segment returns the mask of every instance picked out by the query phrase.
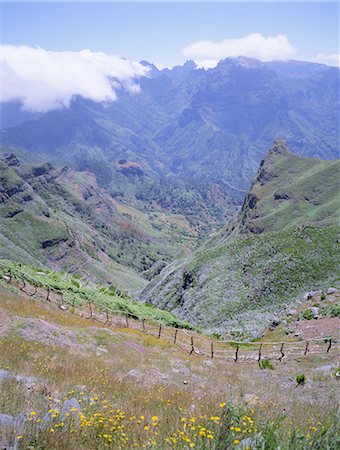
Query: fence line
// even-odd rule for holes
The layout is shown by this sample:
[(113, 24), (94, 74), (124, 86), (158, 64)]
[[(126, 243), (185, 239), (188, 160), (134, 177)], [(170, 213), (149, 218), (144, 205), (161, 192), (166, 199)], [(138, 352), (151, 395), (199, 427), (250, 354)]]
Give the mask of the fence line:
[[(100, 307), (91, 301), (78, 307), (75, 303), (74, 297), (71, 301), (66, 300), (62, 292), (50, 287), (37, 286), (24, 280), (16, 279), (12, 276), (3, 275), (2, 277), (8, 284), (12, 284), (31, 298), (38, 297), (55, 304), (64, 311), (69, 311), (89, 320), (93, 320), (108, 326), (113, 326), (120, 327), (134, 328), (139, 330), (143, 333), (159, 339), (165, 339), (190, 355), (228, 360), (236, 362), (253, 360), (259, 363), (265, 358), (274, 358), (280, 361), (290, 358), (306, 357), (310, 354), (327, 356), (331, 352), (340, 352), (340, 345), (334, 337), (311, 338), (306, 341), (263, 342), (223, 340), (212, 339), (203, 335), (193, 335), (190, 331), (180, 328), (173, 328), (165, 326), (161, 323), (145, 319), (139, 320), (123, 314), (119, 315), (112, 312), (106, 307)], [(27, 288), (33, 288), (33, 292), (27, 292)], [(271, 350), (264, 346), (272, 346)]]

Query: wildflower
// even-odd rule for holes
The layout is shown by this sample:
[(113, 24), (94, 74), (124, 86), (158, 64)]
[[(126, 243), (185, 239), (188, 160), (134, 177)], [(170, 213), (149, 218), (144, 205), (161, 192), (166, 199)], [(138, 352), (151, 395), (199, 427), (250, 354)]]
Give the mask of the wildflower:
[(34, 411), (33, 410), (30, 414), (32, 417), (36, 415), (37, 413)]
[(51, 433), (54, 433), (55, 430), (52, 428), (50, 430)]
[(233, 443), (236, 445), (237, 445), (241, 442), (237, 439), (235, 439)]
[(225, 408), (223, 407), (227, 404), (225, 402), (221, 402), (219, 405), (220, 408)]
[(145, 431), (149, 430), (149, 426), (146, 425), (144, 428), (144, 430), (147, 430)]
[(17, 436), (17, 440), (21, 440), (23, 437), (24, 436), (21, 435)]

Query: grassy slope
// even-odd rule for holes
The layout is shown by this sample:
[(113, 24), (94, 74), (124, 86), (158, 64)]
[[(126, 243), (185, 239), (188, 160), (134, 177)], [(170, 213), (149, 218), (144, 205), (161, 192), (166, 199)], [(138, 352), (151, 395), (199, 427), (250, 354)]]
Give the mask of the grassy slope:
[[(336, 203), (338, 162), (313, 160), (294, 156), (279, 143), (270, 152), (262, 164), (240, 212), (221, 233), (213, 238), (191, 258), (179, 261), (168, 267), (144, 289), (141, 298), (174, 312), (179, 316), (212, 331), (225, 332), (233, 331), (248, 334), (257, 334), (288, 304), (297, 300), (305, 290), (326, 288), (336, 283), (336, 267), (340, 256), (337, 245), (338, 229), (336, 225)], [(290, 191), (289, 200), (275, 200), (274, 195), (278, 190)], [(254, 206), (252, 199), (255, 195), (257, 199)]]
[(309, 158), (299, 157), (288, 151), (281, 143), (274, 145), (269, 154), (261, 164), (259, 171), (251, 189), (249, 193), (258, 199), (254, 208), (248, 211), (247, 221), (253, 226), (258, 227), (266, 231), (279, 231), (303, 224), (332, 225), (336, 222), (340, 198), (339, 189), (339, 178), (340, 166), (339, 161), (325, 161)]
[(18, 283), (24, 282), (30, 285), (43, 288), (62, 295), (65, 302), (70, 305), (75, 306), (86, 306), (89, 301), (97, 307), (99, 311), (104, 311), (107, 309), (114, 314), (130, 317), (140, 321), (144, 319), (158, 321), (164, 325), (175, 326), (179, 328), (191, 328), (189, 324), (183, 321), (179, 320), (169, 312), (161, 310), (151, 305), (146, 305), (137, 301), (132, 300), (128, 295), (115, 286), (111, 285), (106, 287), (92, 283), (90, 283), (78, 276), (72, 276), (63, 272), (58, 272), (22, 264), (7, 260), (0, 260), (0, 273), (10, 276)]
[(3, 159), (0, 164), (0, 257), (31, 263), (46, 264), (50, 267), (87, 275), (101, 281), (111, 281), (131, 291), (138, 291), (147, 282), (140, 274), (144, 272), (148, 278), (158, 270), (158, 263), (162, 265), (196, 246), (199, 232), (206, 232), (235, 207), (226, 207), (223, 195), (212, 186), (208, 193), (200, 192), (200, 188), (173, 181), (158, 184), (150, 179), (141, 188), (139, 201), (133, 201), (133, 195), (124, 197), (126, 189), (138, 189), (131, 180), (115, 171), (115, 178), (120, 195), (98, 185), (98, 181), (92, 173), (50, 166), (45, 161), (45, 174), (33, 175), (38, 166), (36, 158), (31, 162), (25, 153), (0, 146), (0, 154)]
[(139, 290), (146, 283), (137, 272), (149, 269), (156, 261), (172, 259), (185, 245), (194, 246), (196, 232), (190, 226), (183, 216), (173, 214), (165, 218), (164, 214), (143, 212), (131, 207), (124, 206), (115, 200), (103, 189), (99, 188), (93, 175), (84, 172), (62, 171), (53, 168), (40, 176), (32, 176), (32, 166), (26, 162), (10, 168), (5, 162), (0, 161), (0, 227), (1, 257), (31, 263), (46, 264), (51, 267), (89, 275), (96, 279), (112, 281), (122, 287), (132, 290)]
[[(19, 440), (19, 448), (51, 448), (58, 450), (117, 448), (137, 448), (176, 449), (191, 448), (216, 450), (240, 448), (239, 442), (254, 435), (254, 448), (304, 450), (308, 448), (336, 450), (339, 444), (339, 422), (334, 415), (336, 390), (335, 365), (331, 355), (309, 355), (304, 358), (290, 359), (281, 363), (274, 361), (274, 370), (261, 370), (256, 362), (228, 363), (223, 359), (209, 360), (182, 352), (178, 347), (121, 325), (108, 328), (63, 311), (50, 304), (7, 292), (0, 285), (0, 368), (9, 376), (0, 379), (0, 412), (12, 416), (23, 413), (29, 418), (24, 428), (1, 428), (0, 444), (5, 447)], [(64, 416), (63, 407), (65, 399), (71, 399), (75, 408)], [(306, 385), (296, 386), (296, 374), (304, 373), (307, 379)], [(40, 425), (45, 422), (48, 412), (50, 417), (47, 427)], [(249, 440), (243, 443), (249, 446)]]

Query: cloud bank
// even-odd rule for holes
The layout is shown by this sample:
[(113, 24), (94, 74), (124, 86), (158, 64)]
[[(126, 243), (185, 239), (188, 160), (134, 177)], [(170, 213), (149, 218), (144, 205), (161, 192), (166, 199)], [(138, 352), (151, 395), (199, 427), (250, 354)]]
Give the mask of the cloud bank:
[(148, 69), (140, 64), (113, 55), (85, 50), (76, 52), (70, 51), (54, 52), (38, 47), (2, 45), (0, 49), (2, 62), (2, 83), (0, 95), (0, 101), (4, 102), (14, 100), (21, 100), (23, 109), (38, 112), (46, 112), (50, 110), (69, 106), (74, 96), (79, 96), (96, 101), (115, 101), (117, 97), (116, 91), (120, 88), (124, 88), (131, 92), (139, 92), (139, 87), (136, 81), (139, 77), (147, 75)]
[(318, 54), (316, 58), (316, 61), (327, 65), (340, 67), (340, 54), (338, 53), (334, 53), (330, 54)]
[(186, 58), (194, 60), (199, 67), (209, 68), (216, 66), (219, 61), (225, 58), (243, 56), (259, 59), (263, 61), (276, 60), (287, 60), (297, 51), (288, 40), (287, 36), (281, 35), (265, 37), (258, 33), (253, 33), (241, 38), (228, 38), (218, 42), (208, 41), (201, 41), (189, 44), (182, 49), (182, 53)]

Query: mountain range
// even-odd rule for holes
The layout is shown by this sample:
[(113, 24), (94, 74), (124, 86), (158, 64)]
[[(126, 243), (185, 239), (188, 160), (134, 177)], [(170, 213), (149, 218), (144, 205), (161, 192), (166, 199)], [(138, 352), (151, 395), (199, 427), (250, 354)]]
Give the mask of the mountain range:
[[(241, 57), (224, 59), (213, 70), (198, 69), (192, 61), (161, 71), (147, 61), (140, 62), (149, 69), (149, 74), (139, 80), (140, 92), (133, 94), (119, 89), (117, 102), (97, 103), (80, 97), (74, 98), (69, 107), (44, 113), (23, 111), (19, 101), (1, 104), (0, 189), (0, 257), (35, 265), (43, 265), (103, 283), (112, 283), (130, 292), (142, 291), (138, 298), (171, 311), (186, 320), (214, 332), (257, 333), (283, 308), (309, 286), (322, 287), (334, 279), (336, 207), (339, 141), (339, 68), (297, 61), (267, 62)], [(287, 147), (279, 140), (267, 154), (273, 142), (282, 137)]]
[(281, 62), (261, 62), (255, 59), (241, 57), (224, 59), (213, 70), (198, 69), (192, 61), (173, 68), (160, 70), (148, 62), (141, 62), (150, 69), (148, 77), (140, 78), (140, 93), (131, 94), (123, 90), (118, 91), (118, 101), (109, 103), (96, 103), (79, 97), (74, 99), (70, 107), (41, 114), (22, 111), (19, 102), (2, 104), (1, 142), (6, 145), (48, 155), (70, 165), (77, 170), (91, 170), (96, 174), (99, 184), (120, 195), (116, 170), (119, 160), (125, 160), (139, 164), (139, 169), (130, 169), (135, 179), (142, 176), (158, 179), (163, 176), (172, 176), (187, 181), (214, 183), (234, 193), (233, 189), (246, 191), (266, 151), (276, 138), (283, 138), (291, 150), (299, 155), (329, 159), (337, 157), (339, 148), (338, 118), (339, 110), (339, 69), (320, 64), (295, 61)]

